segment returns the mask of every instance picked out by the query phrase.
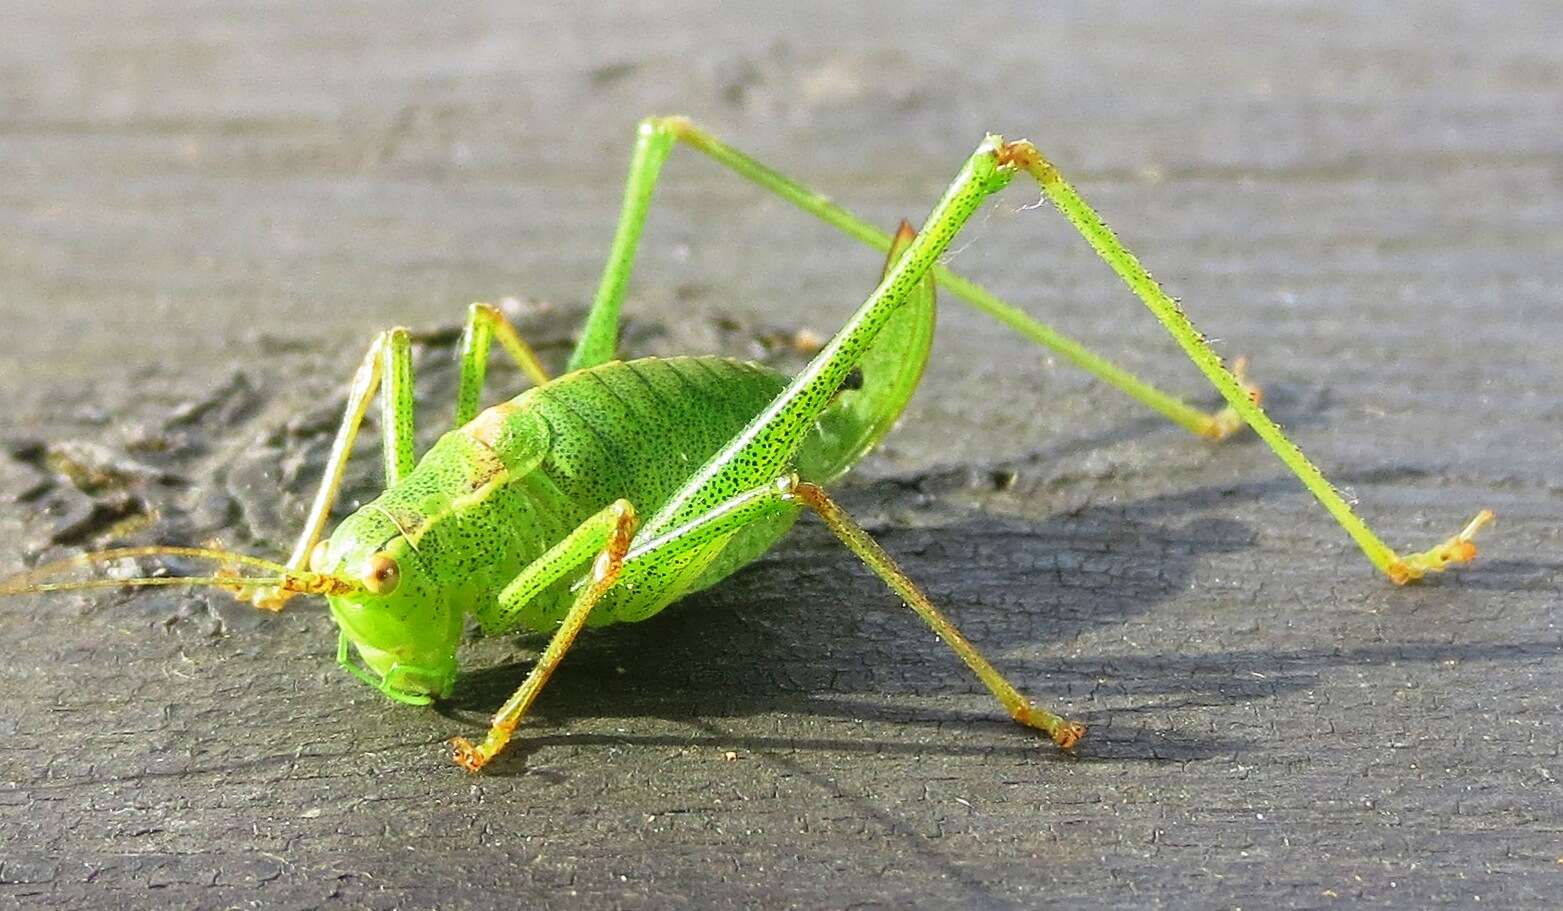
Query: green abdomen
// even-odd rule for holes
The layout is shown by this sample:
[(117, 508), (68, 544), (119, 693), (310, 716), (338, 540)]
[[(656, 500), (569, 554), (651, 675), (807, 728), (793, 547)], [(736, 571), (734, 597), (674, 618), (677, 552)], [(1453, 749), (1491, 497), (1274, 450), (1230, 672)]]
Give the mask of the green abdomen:
[(544, 472), (589, 515), (618, 498), (629, 499), (642, 516), (649, 516), (671, 497), (701, 464), (739, 432), (785, 385), (786, 377), (758, 365), (719, 357), (677, 357), (615, 362), (573, 373), (523, 395), (517, 403), (534, 410), (550, 428), (550, 448), (537, 470)]
[[(482, 526), (504, 556), (468, 587), (477, 616), (490, 630), (522, 625), (545, 631), (558, 624), (571, 598), (568, 584), (556, 585), (514, 615), (499, 616), (493, 594), (523, 566), (590, 516), (618, 498), (629, 500), (642, 518), (654, 514), (696, 470), (734, 436), (784, 388), (787, 377), (758, 365), (720, 357), (677, 357), (615, 362), (568, 374), (520, 396), (500, 408), (505, 420), (545, 426), (548, 444), (540, 459), (524, 451), (526, 438), (508, 447), (505, 434), (496, 434), (491, 444), (506, 464), (531, 463), (530, 470), (513, 472), (503, 485), (465, 507), (460, 522)], [(612, 592), (591, 618), (594, 625), (644, 618), (683, 594), (712, 584), (762, 553), (791, 526), (792, 514), (781, 521), (762, 523), (729, 539), (723, 547), (703, 554), (675, 584), (652, 588), (626, 585)]]

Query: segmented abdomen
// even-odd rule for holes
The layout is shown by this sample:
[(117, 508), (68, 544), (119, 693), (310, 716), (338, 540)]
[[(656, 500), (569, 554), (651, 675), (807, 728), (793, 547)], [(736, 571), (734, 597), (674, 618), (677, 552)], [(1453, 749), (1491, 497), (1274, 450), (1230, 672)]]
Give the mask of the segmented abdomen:
[[(513, 555), (529, 560), (615, 499), (626, 498), (643, 518), (654, 514), (705, 461), (729, 441), (785, 387), (786, 377), (759, 365), (720, 357), (674, 357), (615, 362), (570, 374), (525, 393), (501, 408), (547, 425), (548, 449), (533, 469), (510, 479), (485, 508), (493, 510), (484, 525), (503, 528), (503, 546)], [(487, 628), (503, 628), (521, 624), (546, 631), (560, 620), (571, 598), (568, 584), (554, 586), (514, 614), (500, 614), (485, 604), (477, 609)], [(593, 624), (640, 618), (654, 612), (682, 591), (625, 589), (613, 591), (592, 617)], [(786, 526), (751, 535), (760, 551)], [(508, 462), (521, 456), (500, 447), (499, 456)], [(499, 562), (511, 573), (514, 558)]]
[(619, 497), (630, 500), (643, 517), (655, 512), (701, 464), (734, 436), (782, 389), (786, 378), (759, 365), (718, 357), (677, 357), (612, 363), (571, 374), (532, 392), (527, 403), (550, 428), (550, 449), (537, 470), (546, 473), (565, 495), (580, 505), (586, 517)]

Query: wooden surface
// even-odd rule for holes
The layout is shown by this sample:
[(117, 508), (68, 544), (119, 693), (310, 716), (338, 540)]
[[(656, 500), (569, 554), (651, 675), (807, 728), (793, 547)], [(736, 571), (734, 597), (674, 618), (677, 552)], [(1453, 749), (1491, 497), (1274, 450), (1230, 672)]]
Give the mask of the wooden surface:
[[(606, 251), (636, 119), (679, 111), (885, 225), (921, 217), (985, 130), (1030, 136), (1061, 165), (1227, 354), (1249, 353), (1278, 416), (1394, 545), (1426, 547), (1487, 506), (1501, 514), (1476, 567), (1413, 589), (1392, 590), (1256, 441), (1203, 445), (949, 300), (927, 382), (892, 440), (840, 489), (844, 500), (1020, 684), (1094, 726), (1075, 759), (1008, 725), (954, 659), (813, 522), (750, 570), (653, 622), (591, 636), (570, 656), (518, 745), (482, 777), (468, 778), (445, 759), (444, 738), (474, 731), (530, 666), (535, 641), (474, 641), (453, 704), (440, 712), (393, 705), (335, 668), (333, 628), (318, 603), (259, 618), (216, 595), (19, 598), (0, 603), (0, 903), (147, 906), (774, 906), (1424, 907), (1433, 904), (1557, 907), (1563, 894), (1559, 515), (1563, 515), (1563, 14), (1555, 3), (1292, 4), (960, 4), (517, 4), (109, 4), (64, 0), (1, 9), (9, 37), (0, 65), (0, 396), (0, 571), (98, 537), (119, 518), (156, 511), (159, 523), (136, 539), (222, 539), (260, 554), (281, 554), (319, 464), (336, 396), (372, 330), (393, 323), (448, 328), (470, 299), (526, 298), (520, 320), (557, 362)], [(871, 286), (878, 260), (683, 151), (669, 163), (632, 293), (630, 351), (757, 353), (775, 332), (831, 332)], [(1018, 187), (978, 218), (949, 262), (1144, 375), (1209, 402), (1196, 373), (1059, 218)], [(420, 360), (427, 432), (448, 415), (449, 337)], [(87, 491), (49, 470), (67, 463), (101, 468), (110, 480)], [(373, 492), (369, 455), (352, 492)]]

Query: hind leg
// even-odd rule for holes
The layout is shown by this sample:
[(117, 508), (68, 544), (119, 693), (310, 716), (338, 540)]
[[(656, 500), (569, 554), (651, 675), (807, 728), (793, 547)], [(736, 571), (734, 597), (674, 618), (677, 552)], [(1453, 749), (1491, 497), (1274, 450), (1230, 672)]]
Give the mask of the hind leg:
[[(651, 117), (640, 122), (619, 221), (599, 286), (576, 349), (568, 365), (571, 370), (606, 362), (615, 356), (621, 306), (660, 171), (675, 143), (682, 143), (698, 151), (742, 177), (866, 245), (889, 253), (895, 238), (821, 195), (727, 145), (683, 117)], [(1207, 413), (1150, 384), (944, 266), (936, 263), (930, 270), (938, 284), (1023, 337), (1054, 352), (1194, 434), (1217, 440), (1243, 426), (1226, 411)]]
[(828, 528), (962, 659), (1014, 721), (1045, 733), (1059, 746), (1069, 750), (1085, 735), (1086, 727), (1031, 702), (971, 642), (881, 546), (817, 485), (802, 481), (792, 473), (717, 504), (704, 513), (649, 540), (637, 541), (625, 559), (620, 583), (657, 590), (669, 579), (687, 578), (685, 561), (706, 556), (737, 532), (756, 523), (803, 506), (814, 512)]
[(734, 492), (785, 469), (815, 422), (889, 321), (933, 269), (952, 240), (987, 197), (1004, 189), (1015, 175), (1023, 172), (1035, 178), (1045, 194), (1151, 311), (1227, 401), (1233, 412), (1255, 431), (1357, 543), (1372, 564), (1397, 585), (1475, 558), (1474, 534), (1493, 519), (1490, 511), (1483, 510), (1459, 533), (1425, 551), (1402, 556), (1380, 540), (1306, 456), (1264, 412), (1251, 388), (1226, 367), (1188, 318), (1049, 162), (1027, 141), (1008, 142), (990, 134), (969, 159), (917, 235), (871, 296), (777, 398), (698, 472), (648, 522), (641, 534), (652, 535), (689, 519)]
[(1372, 564), (1396, 584), (1404, 584), (1475, 558), (1474, 534), (1493, 519), (1492, 511), (1482, 510), (1462, 531), (1428, 550), (1402, 556), (1383, 542), (1355, 512), (1318, 469), (1265, 412), (1250, 386), (1228, 368), (1174, 299), (1167, 295), (1136, 258), (1048, 160), (1028, 141), (1006, 143), (998, 152), (1001, 165), (1026, 172), (1035, 179), (1048, 199), (1151, 312), (1229, 404), (1230, 411), (1254, 430), (1360, 547)]

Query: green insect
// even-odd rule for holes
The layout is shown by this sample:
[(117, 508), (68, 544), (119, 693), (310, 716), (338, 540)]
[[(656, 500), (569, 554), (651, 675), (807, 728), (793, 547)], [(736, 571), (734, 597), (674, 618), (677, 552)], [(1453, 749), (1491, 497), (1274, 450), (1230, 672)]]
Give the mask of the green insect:
[[(259, 607), (277, 611), (296, 594), (323, 594), (340, 629), (338, 662), (391, 699), (419, 705), (450, 694), (457, 671), (457, 648), (468, 614), (490, 635), (523, 628), (552, 634), (544, 653), (515, 694), (499, 709), (482, 741), (452, 740), (455, 762), (475, 772), (500, 752), (584, 626), (644, 620), (691, 592), (710, 586), (763, 554), (809, 509), (955, 650), (1017, 722), (1041, 730), (1062, 748), (1073, 748), (1086, 728), (1030, 702), (944, 617), (899, 565), (824, 492), (891, 428), (919, 381), (933, 339), (936, 283), (1199, 435), (1220, 440), (1247, 424), (1257, 432), (1390, 579), (1399, 585), (1475, 557), (1473, 534), (1493, 516), (1484, 510), (1463, 531), (1428, 551), (1402, 557), (1384, 545), (1260, 407), (1258, 389), (1228, 370), (1179, 309), (1076, 192), (1029, 142), (986, 136), (918, 231), (881, 232), (835, 204), (713, 138), (684, 118), (666, 116), (641, 123), (620, 220), (605, 272), (566, 374), (551, 380), (520, 336), (493, 307), (473, 305), (463, 334), (454, 428), (415, 461), (411, 346), (406, 329), (377, 334), (357, 371), (325, 475), (296, 547), (285, 564), (205, 548), (120, 548), (43, 566), (0, 586), (0, 594), (136, 585), (204, 585), (228, 588)], [(888, 256), (882, 282), (800, 373), (791, 378), (759, 365), (714, 356), (614, 360), (621, 303), (661, 165), (680, 141)], [(1221, 411), (1207, 414), (1145, 383), (939, 264), (940, 256), (985, 199), (1026, 173), (1161, 322), (1228, 402)], [(378, 390), (381, 396), (385, 491), (324, 536), (357, 431)], [(180, 555), (217, 560), (224, 566), (211, 576), (40, 582), (63, 568), (131, 556)], [(510, 401), (478, 411), (489, 351), (496, 340), (537, 385)], [(264, 569), (268, 575), (245, 575), (237, 566)]]

